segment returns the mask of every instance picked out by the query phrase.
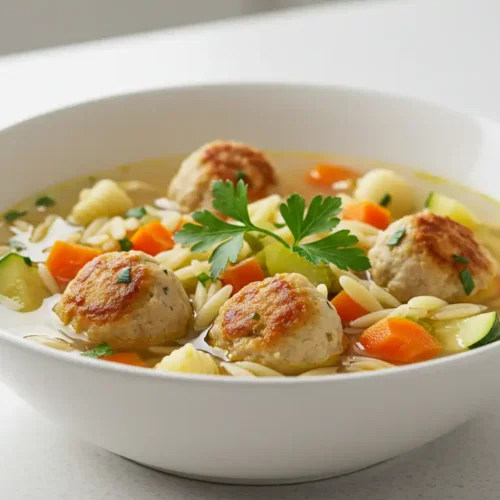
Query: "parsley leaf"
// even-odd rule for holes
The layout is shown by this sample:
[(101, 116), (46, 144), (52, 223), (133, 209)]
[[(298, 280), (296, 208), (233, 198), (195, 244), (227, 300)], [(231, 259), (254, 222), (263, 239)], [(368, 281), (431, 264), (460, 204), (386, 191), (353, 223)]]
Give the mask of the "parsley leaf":
[(461, 263), (468, 264), (470, 263), (469, 259), (468, 259), (465, 257), (455, 254), (452, 255), (452, 256), (454, 260), (455, 260)]
[(166, 269), (163, 270), (164, 274), (168, 276), (169, 275), (169, 271)]
[(27, 257), (22, 257), (25, 263), (28, 267), (32, 267), (33, 265), (31, 258)]
[(114, 352), (107, 342), (102, 342), (101, 344), (97, 345), (94, 349), (83, 352), (81, 355), (93, 358), (98, 358), (102, 356), (105, 356), (113, 354)]
[(236, 174), (236, 178), (238, 181), (241, 180), (245, 181), (247, 177), (246, 173), (243, 171), (237, 171)]
[(475, 284), (472, 276), (469, 270), (470, 269), (465, 269), (460, 272), (460, 279), (462, 283), (466, 295), (470, 295), (474, 289), (475, 288)]
[(341, 199), (337, 197), (331, 197), (329, 196), (324, 198), (320, 195), (315, 196), (312, 200), (305, 216), (305, 201), (299, 194), (293, 194), (287, 200), (286, 204), (281, 204), (280, 208), (280, 212), (291, 232), (294, 237), (294, 244), (306, 237), (314, 234), (330, 232), (341, 221), (336, 217), (341, 209)]
[(4, 217), (6, 221), (10, 222), (15, 220), (26, 215), (29, 212), (25, 211), (12, 210), (8, 212), (7, 212)]
[(389, 246), (395, 246), (399, 245), (399, 244), (406, 233), (406, 227), (402, 227), (393, 233), (393, 235), (388, 239), (387, 244)]
[(313, 198), (307, 210), (305, 200), (297, 194), (293, 194), (280, 207), (280, 213), (295, 239), (291, 245), (276, 234), (268, 229), (255, 226), (250, 218), (248, 209), (247, 187), (241, 179), (235, 187), (230, 181), (217, 181), (212, 184), (213, 206), (216, 211), (229, 218), (234, 219), (235, 223), (226, 222), (208, 210), (198, 211), (192, 215), (195, 224), (186, 224), (174, 236), (175, 241), (184, 246), (190, 246), (193, 253), (213, 250), (209, 261), (211, 265), (210, 275), (214, 281), (230, 262), (235, 263), (247, 232), (259, 233), (271, 237), (314, 264), (324, 262), (333, 263), (342, 269), (350, 269), (360, 271), (368, 269), (370, 265), (364, 250), (357, 248), (350, 248), (359, 240), (346, 230), (333, 233), (320, 240), (305, 244), (299, 243), (305, 238), (312, 235), (331, 232), (339, 222), (337, 216), (341, 209), (341, 199), (336, 197), (323, 197), (319, 195)]
[(125, 218), (135, 218), (140, 219), (146, 215), (147, 213), (146, 209), (142, 206), (138, 207), (135, 207), (130, 209), (125, 212)]
[(209, 275), (207, 273), (203, 272), (197, 276), (197, 280), (201, 283), (204, 284), (211, 279)]
[(130, 239), (126, 238), (122, 238), (124, 239), (119, 239), (118, 242), (120, 246), (121, 251), (130, 251), (133, 247), (133, 245)]
[(124, 267), (119, 273), (117, 279), (117, 283), (130, 283), (131, 279), (131, 267)]
[(334, 262), (338, 268), (343, 270), (354, 269), (360, 271), (370, 269), (370, 263), (363, 249), (351, 246), (358, 242), (358, 239), (347, 230), (340, 230), (322, 239), (309, 243), (301, 245), (293, 246), (292, 250), (302, 257), (315, 264)]
[(392, 198), (390, 194), (388, 193), (386, 193), (381, 199), (379, 203), (379, 205), (383, 207), (387, 207), (391, 201)]
[(253, 313), (250, 317), (251, 320), (258, 321), (262, 318), (261, 317), (259, 313), (255, 312), (256, 313)]
[(38, 207), (44, 207), (46, 208), (53, 207), (56, 203), (54, 199), (48, 196), (42, 196), (35, 201), (35, 205)]

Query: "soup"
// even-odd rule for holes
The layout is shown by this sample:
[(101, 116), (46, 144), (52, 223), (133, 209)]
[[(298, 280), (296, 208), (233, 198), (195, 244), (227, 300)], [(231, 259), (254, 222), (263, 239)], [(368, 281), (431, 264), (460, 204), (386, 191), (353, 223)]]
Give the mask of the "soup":
[(20, 337), (77, 355), (161, 371), (244, 377), (275, 376), (310, 376), (376, 370), (428, 360), (480, 347), (499, 340), (500, 282), (499, 278), (500, 230), (491, 224), (499, 209), (495, 202), (446, 181), (375, 161), (362, 161), (338, 156), (263, 152), (239, 143), (218, 141), (205, 145), (187, 157), (173, 157), (117, 167), (34, 195), (5, 213), (0, 228), (0, 318), (2, 327)]

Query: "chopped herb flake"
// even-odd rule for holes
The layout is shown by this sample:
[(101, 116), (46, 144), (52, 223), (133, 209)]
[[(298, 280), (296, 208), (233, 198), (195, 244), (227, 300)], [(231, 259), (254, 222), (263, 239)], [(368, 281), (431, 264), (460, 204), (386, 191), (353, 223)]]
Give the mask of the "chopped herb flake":
[(130, 283), (131, 279), (131, 269), (130, 267), (126, 267), (120, 271), (117, 278), (117, 282), (120, 283)]
[(169, 289), (168, 287), (164, 287), (163, 290), (165, 295), (168, 295)]
[(386, 193), (382, 198), (379, 203), (379, 205), (383, 207), (387, 207), (391, 201), (391, 199), (392, 199), (390, 194)]
[(402, 227), (396, 231), (395, 232), (389, 239), (387, 242), (388, 247), (389, 246), (397, 246), (400, 242), (401, 240), (404, 236), (406, 232), (406, 227)]
[(261, 318), (260, 314), (256, 312), (251, 315), (250, 319), (257, 321), (259, 321)]
[(126, 211), (125, 216), (127, 218), (135, 218), (140, 219), (146, 215), (147, 213), (146, 209), (142, 206), (138, 207), (135, 207), (130, 209)]
[(12, 238), (10, 239), (9, 240), (9, 246), (15, 250), (18, 251), (25, 250), (26, 248), (25, 244), (13, 238)]
[(431, 191), (428, 195), (425, 201), (424, 206), (426, 208), (428, 208), (430, 204), (432, 198), (434, 194), (435, 193)]
[(130, 239), (126, 238), (125, 238), (118, 240), (118, 241), (121, 251), (130, 251), (133, 247), (133, 245)]
[(28, 257), (22, 257), (27, 266), (30, 267), (33, 265), (32, 262), (32, 260)]
[(209, 275), (207, 273), (203, 272), (197, 276), (197, 280), (201, 283), (204, 284), (211, 279)]
[(470, 263), (469, 259), (466, 258), (462, 256), (455, 254), (453, 254), (453, 259), (457, 261), (465, 264), (469, 264)]
[(5, 214), (5, 220), (10, 222), (15, 220), (26, 215), (29, 212), (25, 211), (11, 210)]
[(53, 207), (56, 203), (54, 199), (48, 196), (42, 196), (35, 201), (35, 205), (38, 207), (44, 207), (46, 208)]
[(165, 275), (169, 275), (169, 273), (167, 269), (164, 269), (163, 271)]
[(237, 171), (236, 173), (236, 177), (237, 181), (241, 180), (246, 181), (247, 177), (246, 173), (242, 171)]
[(475, 288), (475, 284), (472, 276), (469, 270), (470, 269), (465, 269), (460, 272), (460, 279), (462, 283), (466, 295), (470, 295), (474, 289)]
[(97, 346), (93, 349), (82, 353), (81, 355), (93, 358), (97, 358), (110, 355), (114, 352), (107, 342), (103, 342)]

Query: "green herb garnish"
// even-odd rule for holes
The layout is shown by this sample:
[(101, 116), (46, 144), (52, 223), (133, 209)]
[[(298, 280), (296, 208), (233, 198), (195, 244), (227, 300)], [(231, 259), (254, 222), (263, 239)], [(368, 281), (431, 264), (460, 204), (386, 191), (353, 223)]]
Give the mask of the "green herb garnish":
[(465, 269), (460, 272), (460, 279), (463, 286), (464, 292), (465, 290), (466, 295), (470, 295), (474, 289), (475, 288), (475, 284), (472, 276), (469, 270), (470, 269)]
[(468, 264), (470, 263), (469, 259), (468, 259), (465, 257), (455, 254), (452, 255), (453, 259), (461, 263)]
[(165, 295), (168, 295), (169, 289), (168, 287), (164, 287), (163, 290)]
[(133, 245), (130, 239), (126, 238), (125, 238), (118, 240), (118, 241), (121, 251), (130, 251), (133, 247)]
[(83, 352), (81, 355), (93, 358), (98, 358), (102, 356), (107, 356), (113, 354), (114, 352), (107, 342), (103, 342), (102, 343), (95, 347), (94, 349)]
[(389, 239), (387, 242), (388, 247), (389, 246), (397, 246), (400, 242), (401, 240), (404, 236), (406, 232), (406, 227), (403, 227), (394, 232), (394, 233)]
[(25, 211), (12, 210), (8, 212), (4, 215), (5, 220), (10, 222), (15, 220), (26, 215), (29, 212)]
[(204, 284), (211, 279), (209, 275), (207, 273), (203, 272), (204, 273), (200, 273), (197, 277), (197, 279), (200, 283)]
[(236, 174), (236, 180), (238, 181), (243, 180), (244, 182), (247, 178), (247, 176), (245, 172), (241, 171), (237, 171)]
[(125, 218), (135, 218), (140, 219), (146, 215), (147, 213), (146, 209), (142, 206), (138, 207), (135, 207), (130, 209), (125, 212)]
[(10, 244), (8, 245), (16, 251), (21, 251), (26, 249), (26, 245), (23, 243), (13, 238), (11, 238), (8, 243)]
[(283, 245), (312, 263), (332, 263), (343, 270), (351, 269), (355, 271), (362, 271), (370, 268), (370, 263), (364, 250), (352, 246), (359, 240), (347, 230), (338, 231), (314, 242), (301, 244), (301, 240), (312, 235), (331, 232), (340, 221), (336, 216), (341, 211), (341, 199), (337, 197), (323, 197), (319, 195), (313, 198), (306, 213), (305, 200), (297, 194), (293, 194), (280, 207), (280, 212), (294, 239), (291, 245), (271, 231), (254, 225), (250, 219), (248, 210), (247, 187), (241, 179), (235, 187), (231, 181), (217, 181), (212, 184), (213, 207), (217, 212), (237, 221), (239, 225), (224, 221), (208, 210), (194, 212), (192, 218), (197, 224), (186, 224), (174, 236), (175, 241), (184, 246), (190, 246), (192, 252), (201, 252), (210, 250), (217, 244), (209, 259), (211, 266), (210, 272), (212, 280), (216, 279), (229, 263), (235, 263), (242, 247), (245, 233), (253, 231), (272, 237)]
[(166, 269), (163, 270), (164, 274), (168, 276), (169, 274), (168, 270)]
[(386, 193), (382, 198), (379, 203), (379, 205), (383, 207), (387, 207), (391, 201), (391, 199), (392, 199), (390, 194)]
[(250, 319), (257, 321), (259, 321), (261, 318), (260, 314), (256, 312), (254, 313), (250, 316)]
[(56, 203), (54, 199), (48, 196), (42, 196), (35, 201), (35, 205), (38, 207), (44, 207), (46, 208), (53, 207)]
[(129, 267), (124, 267), (119, 273), (117, 278), (117, 282), (120, 283), (130, 283), (131, 279), (131, 268)]
[(25, 263), (28, 267), (31, 267), (33, 265), (32, 260), (28, 257), (22, 257)]
[(434, 193), (432, 190), (428, 195), (424, 203), (424, 207), (427, 208), (429, 207), (431, 200), (434, 194)]

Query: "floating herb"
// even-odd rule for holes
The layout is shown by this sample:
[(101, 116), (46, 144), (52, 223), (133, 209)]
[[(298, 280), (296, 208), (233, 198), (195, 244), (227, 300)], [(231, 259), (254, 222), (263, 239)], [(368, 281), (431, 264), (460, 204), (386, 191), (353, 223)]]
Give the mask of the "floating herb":
[(452, 255), (453, 259), (461, 263), (468, 264), (470, 263), (469, 259), (466, 258), (462, 256), (455, 254)]
[(129, 267), (124, 267), (119, 273), (117, 278), (117, 282), (120, 283), (130, 283), (131, 279), (131, 268)]
[(236, 173), (236, 177), (237, 181), (241, 180), (246, 181), (247, 177), (246, 173), (242, 171), (237, 171)]
[(208, 281), (210, 280), (210, 276), (207, 273), (203, 272), (204, 273), (200, 273), (197, 277), (197, 279), (200, 283), (204, 284)]
[(470, 269), (465, 269), (460, 272), (460, 279), (463, 286), (464, 292), (465, 290), (466, 295), (470, 295), (474, 289), (475, 288), (475, 284), (472, 276), (469, 270)]
[(146, 215), (147, 213), (146, 209), (142, 206), (138, 207), (135, 207), (130, 209), (125, 212), (125, 218), (135, 218), (140, 219)]
[(163, 270), (164, 274), (168, 276), (169, 274), (168, 270), (166, 269)]
[(396, 246), (400, 243), (406, 232), (406, 227), (403, 227), (394, 232), (394, 233), (389, 239), (387, 242), (388, 247), (389, 246)]
[(379, 203), (379, 205), (383, 207), (387, 207), (391, 201), (391, 195), (388, 193), (386, 193), (382, 198)]
[(22, 257), (25, 263), (28, 267), (31, 267), (33, 265), (32, 260), (28, 257)]
[(48, 208), (53, 207), (56, 203), (54, 199), (48, 196), (42, 196), (35, 201), (35, 205), (38, 207)]
[(10, 222), (14, 221), (19, 218), (25, 216), (29, 212), (25, 211), (12, 210), (8, 212), (7, 212), (4, 217), (6, 221)]
[(82, 353), (81, 355), (93, 358), (98, 358), (102, 356), (107, 356), (113, 354), (114, 352), (107, 342), (103, 342), (97, 346), (93, 349)]
[(118, 241), (121, 251), (130, 251), (133, 247), (133, 245), (130, 239), (126, 238), (125, 238), (118, 240)]

